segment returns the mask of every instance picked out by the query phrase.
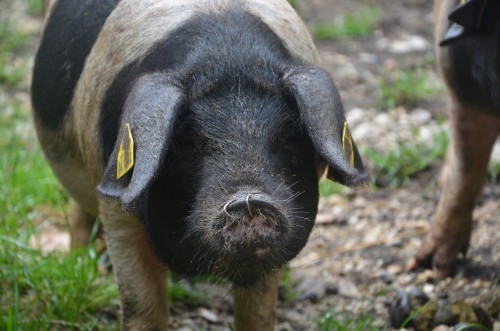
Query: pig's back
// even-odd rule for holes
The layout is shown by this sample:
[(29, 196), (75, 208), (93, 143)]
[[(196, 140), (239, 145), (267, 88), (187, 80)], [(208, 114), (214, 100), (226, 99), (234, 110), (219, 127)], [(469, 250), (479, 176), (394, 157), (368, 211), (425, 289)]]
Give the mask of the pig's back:
[[(74, 96), (74, 105), (88, 109), (96, 109), (95, 104), (102, 102), (107, 86), (124, 66), (144, 56), (160, 40), (198, 13), (223, 7), (229, 3), (239, 1), (219, 0), (94, 0), (76, 1), (61, 0), (53, 2), (41, 44), (36, 56), (32, 86), (32, 99), (37, 118), (44, 128), (58, 129), (66, 117)], [(287, 1), (275, 0), (241, 0), (246, 10), (266, 23), (283, 41), (285, 46), (295, 58), (311, 63), (318, 63), (319, 59), (310, 37), (304, 25)]]
[(58, 129), (65, 117), (73, 96), (73, 92), (83, 70), (85, 61), (98, 37), (106, 19), (120, 0), (101, 0), (69, 1), (61, 0), (52, 4), (53, 13), (47, 21), (41, 43), (36, 56), (32, 84), (32, 101), (37, 117), (43, 127), (54, 130)]

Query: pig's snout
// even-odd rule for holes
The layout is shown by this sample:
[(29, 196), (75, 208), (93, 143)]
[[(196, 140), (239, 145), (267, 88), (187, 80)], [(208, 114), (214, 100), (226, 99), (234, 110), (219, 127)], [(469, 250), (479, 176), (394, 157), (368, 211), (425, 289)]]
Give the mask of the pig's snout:
[(269, 250), (269, 246), (284, 235), (286, 231), (286, 218), (269, 196), (265, 194), (253, 192), (240, 192), (233, 196), (222, 208), (222, 216), (219, 221), (219, 226), (223, 238), (227, 246), (251, 246), (255, 247), (254, 253), (258, 256), (267, 254)]

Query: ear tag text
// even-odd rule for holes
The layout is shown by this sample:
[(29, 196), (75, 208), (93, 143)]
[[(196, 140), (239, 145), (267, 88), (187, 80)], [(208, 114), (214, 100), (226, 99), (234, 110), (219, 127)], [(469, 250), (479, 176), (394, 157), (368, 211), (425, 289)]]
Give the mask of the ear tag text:
[(134, 165), (134, 142), (131, 131), (129, 123), (126, 123), (124, 132), (121, 141), (118, 153), (117, 160), (117, 179), (119, 179), (132, 169)]
[(348, 159), (351, 166), (354, 167), (354, 153), (352, 137), (349, 129), (347, 121), (344, 124), (343, 128), (342, 139), (342, 146), (344, 154), (347, 158)]

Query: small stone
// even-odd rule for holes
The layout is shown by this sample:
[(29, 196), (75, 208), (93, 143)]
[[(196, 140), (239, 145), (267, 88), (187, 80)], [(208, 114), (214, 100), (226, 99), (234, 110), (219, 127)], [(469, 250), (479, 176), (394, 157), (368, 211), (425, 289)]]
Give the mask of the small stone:
[(351, 281), (344, 278), (343, 279), (339, 279), (338, 283), (339, 295), (350, 298), (358, 298), (360, 295), (359, 291), (356, 285)]
[(406, 292), (400, 291), (397, 298), (392, 302), (390, 304), (388, 308), (389, 310), (389, 314), (391, 325), (396, 328), (400, 328), (401, 326), (406, 320), (411, 312), (410, 301)]
[(500, 163), (500, 140), (495, 142), (491, 155), (491, 160), (489, 160), (493, 163)]
[(320, 212), (322, 213), (318, 213), (316, 217), (316, 224), (328, 224), (333, 223), (335, 219), (335, 215), (329, 212)]
[(441, 130), (444, 130), (442, 126), (434, 125), (428, 125), (424, 126), (420, 126), (419, 129), (418, 133), (420, 141), (427, 143), (434, 143), (434, 141), (438, 135), (439, 135)]
[(378, 276), (382, 282), (384, 282), (386, 284), (390, 284), (394, 281), (394, 277), (387, 271), (381, 271)]
[(431, 44), (424, 38), (418, 35), (410, 35), (402, 38), (398, 40), (393, 41), (389, 44), (388, 49), (391, 52), (397, 54), (403, 54), (411, 52), (420, 51), (425, 51)]
[(432, 329), (432, 331), (449, 331), (453, 330), (448, 326), (444, 325), (440, 325)]
[(324, 283), (315, 279), (317, 278), (307, 277), (302, 280), (296, 289), (300, 296), (299, 299), (302, 300), (309, 300), (314, 303), (318, 302), (320, 300), (325, 296), (326, 292), (326, 287)]
[(390, 44), (390, 42), (389, 38), (385, 37), (384, 37), (377, 39), (375, 44), (376, 44), (377, 49), (382, 50), (384, 50), (388, 48)]
[(364, 122), (359, 124), (356, 128), (352, 130), (352, 134), (355, 139), (362, 140), (374, 138), (378, 136), (381, 130), (375, 125), (372, 123), (368, 122)]
[(70, 248), (70, 236), (68, 232), (53, 225), (49, 225), (42, 228), (42, 230), (36, 233), (30, 240), (30, 246), (37, 249), (40, 249), (44, 254), (56, 251), (68, 252)]
[(417, 275), (417, 282), (422, 283), (426, 282), (430, 282), (434, 280), (434, 275), (432, 270), (425, 270)]
[(193, 329), (189, 327), (185, 326), (182, 327), (176, 330), (180, 331), (192, 331)]
[(399, 284), (403, 285), (407, 285), (414, 282), (412, 275), (408, 274), (403, 274), (399, 276), (398, 277), (397, 279)]
[(361, 62), (372, 64), (376, 64), (378, 61), (378, 56), (376, 55), (378, 54), (361, 52), (359, 55), (359, 58)]
[[(185, 331), (197, 329), (196, 324), (193, 320), (188, 318), (185, 318), (180, 321), (176, 321), (178, 322), (173, 325), (169, 325), (177, 330), (183, 330)], [(176, 320), (172, 321), (175, 322), (175, 321)]]
[(374, 119), (374, 123), (377, 123), (375, 124), (383, 126), (387, 127), (392, 122), (390, 116), (386, 113), (379, 113)]
[(435, 289), (435, 286), (432, 284), (427, 283), (425, 284), (424, 284), (422, 289), (424, 293), (429, 294), (433, 293)]
[(401, 274), (404, 270), (403, 266), (396, 264), (391, 264), (393, 265), (389, 265), (386, 269), (388, 273), (394, 276), (395, 275)]
[(205, 308), (200, 308), (198, 312), (201, 317), (206, 320), (210, 322), (215, 323), (219, 320), (217, 315), (213, 312)]
[(357, 126), (366, 120), (366, 112), (364, 109), (358, 108), (353, 108), (347, 112), (346, 116), (347, 124), (348, 122), (351, 129)]
[(432, 118), (432, 114), (427, 110), (421, 108), (417, 108), (411, 112), (409, 116), (412, 123), (413, 124), (417, 126), (423, 125), (428, 123)]

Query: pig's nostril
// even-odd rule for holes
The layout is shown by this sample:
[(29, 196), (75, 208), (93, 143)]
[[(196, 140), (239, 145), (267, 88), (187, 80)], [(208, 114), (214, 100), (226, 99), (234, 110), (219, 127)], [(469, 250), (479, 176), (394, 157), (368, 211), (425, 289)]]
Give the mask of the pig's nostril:
[(271, 197), (263, 193), (244, 191), (236, 193), (222, 206), (221, 215), (214, 223), (226, 245), (232, 249), (238, 249), (245, 247), (245, 254), (252, 254), (261, 258), (266, 256), (269, 252), (266, 247), (275, 244), (277, 240), (281, 240), (287, 233), (286, 220), (278, 205), (276, 205)]
[(256, 217), (264, 211), (268, 213), (274, 214), (279, 213), (276, 207), (270, 200), (269, 198), (261, 194), (251, 193), (241, 193), (237, 194), (222, 207), (223, 213), (228, 217), (232, 219), (241, 217), (245, 214), (252, 218)]

